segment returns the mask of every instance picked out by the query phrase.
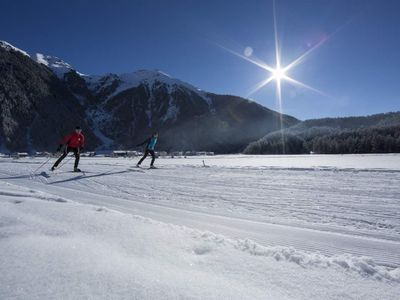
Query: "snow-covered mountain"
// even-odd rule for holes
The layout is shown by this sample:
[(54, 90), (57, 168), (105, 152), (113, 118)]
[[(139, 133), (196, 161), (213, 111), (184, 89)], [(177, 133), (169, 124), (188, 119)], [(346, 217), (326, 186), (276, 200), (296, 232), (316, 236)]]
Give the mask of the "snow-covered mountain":
[[(64, 79), (64, 75), (69, 72), (74, 71), (73, 67), (59, 58), (54, 56), (46, 55), (39, 53), (37, 53), (33, 56), (32, 56), (35, 61), (39, 63), (44, 65), (52, 70), (60, 79)], [(82, 75), (84, 74), (79, 74)]]
[[(107, 148), (133, 148), (153, 131), (160, 131), (160, 149), (171, 150), (209, 150), (219, 152), (238, 152), (248, 143), (280, 127), (280, 114), (251, 101), (239, 97), (209, 93), (183, 81), (174, 78), (158, 70), (143, 70), (122, 74), (86, 75), (79, 72), (66, 62), (57, 57), (37, 53), (30, 56), (25, 52), (3, 41), (0, 53), (1, 63), (15, 63), (27, 69), (24, 78), (17, 77), (13, 68), (8, 75), (13, 77), (12, 83), (18, 81), (17, 85), (8, 88), (17, 91), (34, 81), (38, 73), (45, 72), (48, 78), (43, 88), (50, 89), (56, 85), (61, 86), (69, 96), (63, 96), (63, 100), (84, 114), (78, 116), (81, 124), (86, 124), (95, 137), (89, 145), (89, 150), (96, 147)], [(23, 143), (33, 149), (43, 149), (43, 143), (33, 137), (29, 143)], [(289, 126), (299, 122), (294, 118), (283, 115), (283, 125)], [(24, 150), (22, 146), (17, 147), (2, 141), (3, 148)], [(13, 97), (4, 91), (2, 97), (8, 101), (13, 101)], [(36, 94), (25, 93), (25, 98), (32, 102)], [(41, 117), (41, 111), (35, 112)], [(2, 136), (8, 136), (3, 130)], [(77, 114), (70, 118), (77, 119)], [(62, 112), (68, 114), (70, 110)], [(0, 98), (2, 91), (0, 86)]]
[(26, 52), (16, 47), (5, 41), (0, 41), (0, 48), (1, 48), (6, 51), (13, 51), (18, 52), (28, 57), (30, 57), (30, 55)]
[(118, 83), (112, 93), (108, 95), (108, 99), (126, 90), (137, 87), (142, 84), (150, 86), (165, 84), (168, 90), (168, 93), (172, 93), (180, 88), (184, 88), (193, 92), (204, 98), (207, 102), (208, 100), (206, 93), (190, 84), (174, 78), (163, 72), (158, 70), (139, 70), (139, 71), (117, 75), (115, 74), (109, 74), (101, 76), (96, 75), (92, 76), (82, 76), (87, 83), (90, 90), (96, 94), (97, 94), (110, 86), (114, 83)]
[(49, 68), (36, 62), (27, 53), (12, 46), (5, 42), (1, 42), (0, 53), (0, 151), (13, 151), (54, 150), (62, 135), (66, 133), (79, 124), (84, 128), (88, 144), (96, 148), (100, 143), (85, 120), (85, 110), (78, 102), (76, 98), (69, 90), (63, 82), (59, 80)]

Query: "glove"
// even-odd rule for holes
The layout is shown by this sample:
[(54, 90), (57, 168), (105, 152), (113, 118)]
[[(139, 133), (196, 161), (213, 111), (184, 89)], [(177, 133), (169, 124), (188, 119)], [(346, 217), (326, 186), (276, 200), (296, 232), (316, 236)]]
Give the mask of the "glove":
[(60, 152), (63, 146), (61, 143), (56, 150), (56, 152)]

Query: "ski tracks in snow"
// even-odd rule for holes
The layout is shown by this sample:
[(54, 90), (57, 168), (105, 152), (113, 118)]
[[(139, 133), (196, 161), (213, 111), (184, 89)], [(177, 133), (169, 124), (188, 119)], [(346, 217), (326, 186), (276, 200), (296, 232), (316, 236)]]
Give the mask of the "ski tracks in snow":
[[(292, 247), (298, 250), (327, 255), (341, 255), (346, 253), (357, 256), (371, 256), (379, 265), (400, 266), (400, 186), (400, 172), (391, 173), (374, 171), (353, 172), (336, 170), (322, 170), (307, 168), (303, 170), (254, 168), (222, 166), (206, 168), (193, 165), (171, 164), (171, 160), (158, 170), (134, 169), (128, 167), (132, 160), (91, 158), (82, 160), (82, 168), (88, 171), (85, 176), (64, 172), (50, 173), (50, 177), (27, 174), (26, 164), (2, 161), (0, 180), (56, 196), (67, 194), (70, 200), (97, 205), (127, 213), (140, 215), (164, 222), (206, 230), (237, 239), (251, 239), (264, 246), (279, 246)], [(29, 169), (35, 169), (42, 160), (38, 159), (36, 164), (29, 164)], [(164, 160), (157, 160), (160, 165)]]

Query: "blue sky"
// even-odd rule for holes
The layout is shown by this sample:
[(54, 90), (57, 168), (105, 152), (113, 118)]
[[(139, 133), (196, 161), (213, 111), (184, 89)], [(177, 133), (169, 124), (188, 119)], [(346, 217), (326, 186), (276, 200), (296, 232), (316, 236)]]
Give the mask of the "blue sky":
[[(274, 67), (275, 60), (272, 0), (225, 1), (219, 0), (160, 0), (132, 1), (124, 0), (38, 1), (0, 0), (0, 38), (31, 53), (39, 52), (60, 57), (72, 65), (79, 71), (88, 74), (118, 73), (134, 71), (140, 69), (158, 69), (207, 91), (224, 94), (232, 94), (247, 97), (253, 86), (269, 76), (268, 72), (224, 50), (220, 45), (242, 54), (246, 47), (251, 47), (254, 55)], [(326, 96), (283, 82), (283, 112), (302, 119), (332, 116), (361, 115), (400, 110), (400, 60), (398, 56), (400, 45), (400, 1), (392, 0), (276, 0), (277, 25), (283, 66), (323, 39), (329, 37), (324, 44), (314, 51), (299, 65), (289, 71), (290, 76), (325, 93)], [(275, 97), (275, 84), (271, 83), (248, 97), (272, 109), (277, 109)]]

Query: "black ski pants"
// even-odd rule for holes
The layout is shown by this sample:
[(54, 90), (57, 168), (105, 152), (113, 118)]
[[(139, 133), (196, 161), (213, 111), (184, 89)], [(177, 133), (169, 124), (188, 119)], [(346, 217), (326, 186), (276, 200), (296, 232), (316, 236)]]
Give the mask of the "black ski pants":
[(75, 159), (74, 169), (76, 169), (78, 166), (80, 158), (80, 152), (78, 148), (74, 148), (68, 147), (66, 149), (60, 158), (55, 162), (54, 167), (57, 167), (60, 163), (68, 154), (68, 153), (72, 152), (74, 153)]
[(154, 150), (146, 149), (144, 154), (143, 156), (138, 163), (138, 165), (140, 165), (146, 157), (150, 154), (152, 157), (151, 164), (149, 165), (153, 166), (155, 159), (155, 154)]

